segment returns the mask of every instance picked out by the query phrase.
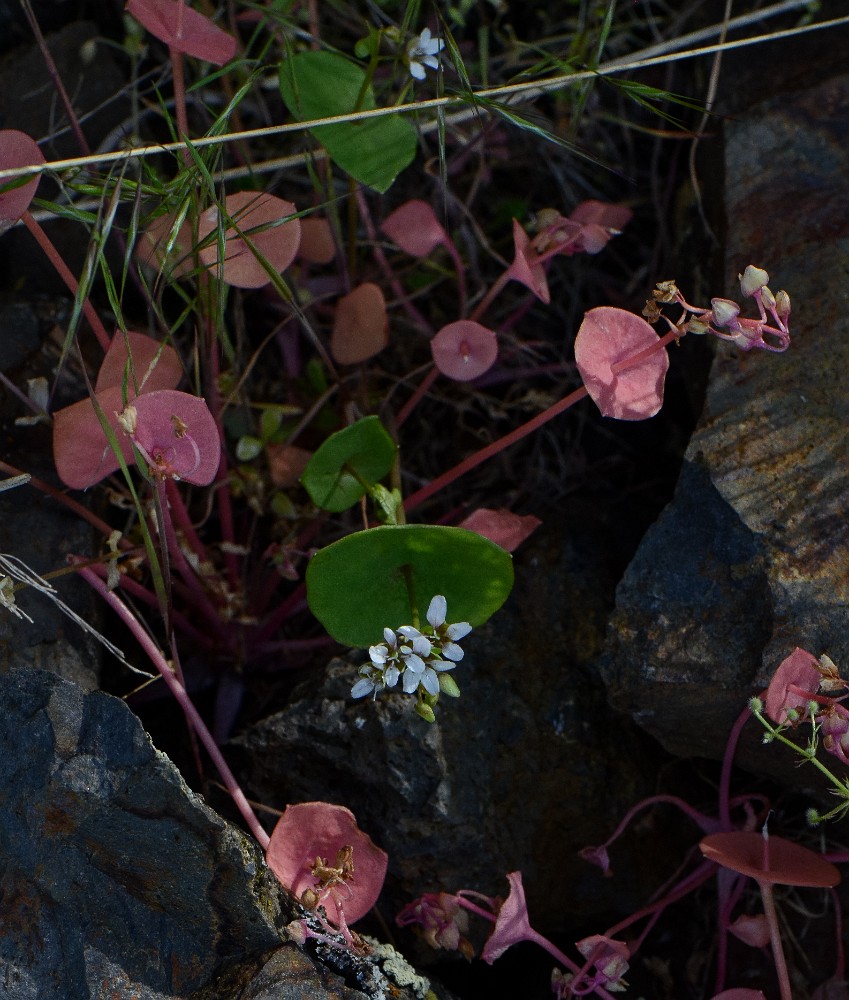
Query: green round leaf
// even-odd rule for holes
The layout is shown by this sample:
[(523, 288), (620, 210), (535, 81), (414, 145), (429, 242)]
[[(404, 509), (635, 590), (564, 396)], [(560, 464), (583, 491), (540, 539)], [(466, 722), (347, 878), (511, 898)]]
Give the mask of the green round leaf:
[(368, 486), (372, 486), (390, 471), (395, 460), (396, 446), (377, 416), (368, 416), (331, 435), (319, 448), (310, 460), (300, 480), (317, 506), (332, 512), (340, 512), (354, 505), (367, 491)]
[[(322, 143), (335, 163), (361, 183), (383, 193), (389, 188), (399, 173), (413, 161), (417, 148), (417, 136), (413, 125), (399, 113), (382, 117), (315, 127), (311, 130), (317, 140)], [(282, 97), (289, 110), (300, 121), (312, 121), (347, 114), (357, 110), (374, 110), (376, 105), (372, 86), (364, 87), (366, 75), (363, 69), (342, 56), (328, 51), (305, 51), (284, 61), (280, 67), (280, 86)]]
[(454, 527), (422, 525), (381, 526), (346, 536), (315, 554), (306, 571), (308, 603), (313, 613), (336, 640), (350, 646), (365, 647), (380, 641), (384, 627), (396, 628), (411, 624), (413, 616), (407, 583), (409, 577), (422, 620), (432, 597), (439, 594), (446, 596), (449, 622), (467, 621), (475, 627), (486, 621), (505, 601), (513, 585), (512, 559), (504, 549), (474, 532)]

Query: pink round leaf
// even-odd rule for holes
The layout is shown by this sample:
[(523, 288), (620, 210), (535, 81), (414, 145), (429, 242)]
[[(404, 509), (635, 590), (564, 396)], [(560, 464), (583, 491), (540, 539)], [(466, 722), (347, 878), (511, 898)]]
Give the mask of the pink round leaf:
[(514, 218), (513, 223), (514, 251), (514, 260), (509, 269), (508, 273), (511, 278), (523, 284), (528, 288), (545, 304), (550, 303), (550, 294), (544, 269), (541, 264), (535, 263), (536, 253), (529, 238), (519, 223)]
[(388, 322), (384, 294), (377, 285), (367, 282), (360, 285), (347, 295), (342, 297), (337, 304), (330, 346), (331, 355), (341, 364), (355, 364), (364, 361), (380, 352), (388, 344)]
[(490, 964), (497, 960), (507, 949), (522, 941), (535, 939), (536, 933), (530, 926), (521, 872), (517, 871), (507, 875), (510, 891), (508, 897), (500, 906), (493, 929), (480, 955), (481, 959)]
[[(266, 853), (268, 865), (282, 884), (298, 899), (306, 889), (316, 889), (316, 881), (310, 872), (315, 860), (319, 856), (332, 865), (340, 849), (349, 846), (353, 849), (352, 856), (354, 875), (338, 892), (346, 923), (352, 924), (366, 915), (376, 902), (384, 883), (389, 856), (372, 842), (370, 837), (358, 828), (354, 815), (346, 807), (322, 802), (307, 802), (288, 806), (273, 830)], [(341, 923), (338, 912), (333, 912), (335, 897), (331, 894), (323, 900), (329, 920), (337, 925)]]
[(810, 699), (807, 694), (816, 694), (822, 677), (819, 667), (819, 661), (810, 653), (797, 647), (777, 668), (770, 682), (765, 699), (765, 711), (768, 717), (778, 724), (786, 722), (788, 709), (805, 709)]
[[(0, 233), (4, 232), (17, 222), (27, 210), (34, 196), (41, 176), (37, 174), (20, 184), (22, 178), (0, 179)], [(15, 130), (1, 130), (0, 135), (0, 170), (39, 165), (46, 161), (36, 142), (25, 133)]]
[(175, 213), (169, 213), (155, 218), (141, 236), (136, 246), (136, 259), (140, 264), (165, 271), (176, 280), (192, 273), (194, 266), (192, 254), (192, 224), (188, 218), (184, 219), (172, 240), (172, 232), (176, 218)]
[(128, 0), (125, 10), (157, 38), (178, 52), (221, 66), (230, 61), (235, 55), (237, 42), (235, 38), (215, 25), (210, 19), (187, 5), (184, 0)]
[[(91, 399), (86, 398), (53, 413), (53, 451), (57, 472), (63, 483), (72, 489), (87, 489), (118, 469), (119, 461), (105, 434)], [(97, 393), (97, 401), (109, 425), (114, 432), (127, 464), (133, 464), (134, 458), (131, 443), (124, 433), (117, 416), (124, 407), (121, 386), (113, 386)]]
[[(296, 212), (295, 204), (265, 193), (242, 191), (225, 198), (225, 211), (222, 219), (218, 206), (213, 206), (202, 213), (198, 223), (198, 239), (205, 244), (199, 251), (200, 262), (216, 276), (220, 275), (227, 284), (242, 288), (259, 288), (269, 284), (271, 277), (256, 255), (263, 257), (274, 271), (281, 272), (291, 264), (297, 254), (301, 235), (301, 222), (296, 218), (285, 220)], [(219, 225), (224, 225), (224, 262), (220, 265), (217, 232)]]
[[(628, 311), (612, 307), (597, 307), (586, 313), (575, 341), (575, 359), (586, 389), (604, 416), (633, 421), (647, 419), (659, 411), (663, 402), (664, 383), (669, 364), (667, 352), (663, 347), (656, 348), (660, 338), (644, 319)], [(640, 361), (614, 375), (612, 366), (643, 353), (647, 355)]]
[(737, 938), (753, 947), (763, 948), (767, 946), (771, 940), (769, 928), (765, 914), (741, 914), (727, 929)]
[(382, 231), (396, 244), (407, 253), (419, 259), (431, 253), (436, 246), (447, 242), (448, 237), (430, 205), (422, 200), (414, 199), (405, 203), (388, 216), (381, 226)]
[(517, 515), (506, 509), (494, 510), (480, 507), (460, 522), (459, 527), (476, 532), (499, 545), (508, 552), (514, 551), (542, 522), (533, 515)]
[(203, 398), (174, 390), (158, 390), (140, 395), (125, 408), (122, 417), (122, 425), (148, 464), (151, 474), (157, 477), (172, 477), (200, 486), (209, 485), (215, 477), (220, 463), (220, 437), (216, 423)]
[[(106, 388), (123, 387), (126, 372), (127, 399), (132, 400), (141, 392), (148, 392), (163, 389), (174, 389), (182, 379), (183, 371), (177, 352), (170, 345), (164, 344), (144, 334), (133, 331), (116, 331), (101, 365), (95, 385), (95, 392), (99, 393)], [(126, 367), (131, 358), (131, 368)]]
[(459, 320), (444, 327), (431, 339), (431, 350), (435, 364), (442, 373), (457, 381), (470, 381), (485, 373), (495, 361), (498, 353), (497, 338), (494, 332), (473, 321), (467, 320)]
[(298, 256), (309, 263), (322, 264), (327, 264), (333, 261), (336, 255), (336, 246), (331, 225), (327, 219), (314, 216), (300, 219), (301, 235), (298, 251)]

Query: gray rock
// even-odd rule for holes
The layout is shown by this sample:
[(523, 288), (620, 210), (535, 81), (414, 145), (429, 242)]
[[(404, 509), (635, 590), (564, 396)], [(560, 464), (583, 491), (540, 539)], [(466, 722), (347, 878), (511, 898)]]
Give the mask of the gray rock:
[(0, 855), (2, 898), (0, 909), (0, 995), (22, 999), (110, 997), (146, 1000), (187, 996), (213, 980), (222, 966), (280, 944), (279, 928), (290, 918), (292, 911), (254, 843), (219, 817), (188, 789), (171, 763), (154, 749), (139, 723), (121, 701), (100, 693), (89, 694), (47, 672), (27, 670), (0, 676)]
[(23, 670), (0, 676), (0, 968), (0, 996), (18, 1000), (182, 1000), (264, 1000), (272, 997), (293, 1000), (424, 1000), (423, 983), (442, 999), (449, 994), (420, 977), (388, 946), (377, 946), (373, 957), (361, 958), (322, 943), (311, 958), (286, 941), (285, 925), (305, 914), (272, 876), (256, 843), (222, 819), (189, 790), (170, 761), (154, 749), (138, 721), (122, 701), (98, 692), (90, 693), (45, 671)]
[[(725, 193), (728, 233), (727, 287), (714, 294), (729, 295), (735, 275), (751, 262), (769, 270), (773, 291), (786, 287), (793, 304), (792, 345), (784, 355), (746, 354), (719, 343), (703, 416), (692, 440), (675, 500), (645, 540), (620, 587), (609, 634), (604, 674), (614, 700), (673, 752), (721, 757), (729, 727), (750, 696), (764, 687), (778, 663), (797, 645), (830, 655), (845, 671), (849, 666), (849, 579), (845, 549), (849, 536), (849, 402), (844, 381), (849, 359), (849, 321), (845, 291), (846, 219), (849, 215), (849, 77), (842, 76), (803, 92), (775, 97), (725, 123)], [(743, 761), (757, 770), (772, 769), (780, 751), (758, 748), (754, 740), (743, 752)], [(809, 783), (811, 772), (794, 769), (789, 759), (781, 774), (787, 781)]]

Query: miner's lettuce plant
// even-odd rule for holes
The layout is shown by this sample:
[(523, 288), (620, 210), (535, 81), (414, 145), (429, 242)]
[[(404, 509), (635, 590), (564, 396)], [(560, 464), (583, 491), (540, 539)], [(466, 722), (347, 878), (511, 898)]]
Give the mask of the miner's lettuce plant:
[[(122, 533), (70, 497), (64, 501), (99, 530), (109, 552), (100, 558), (76, 557), (72, 565), (126, 624), (178, 702), (260, 845), (270, 841), (218, 749), (235, 722), (246, 673), (326, 651), (334, 642), (368, 651), (368, 660), (351, 670), (352, 698), (406, 694), (425, 721), (434, 722), (439, 695), (459, 696), (463, 640), (501, 608), (513, 585), (512, 551), (535, 525), (508, 510), (439, 511), (434, 524), (411, 521), (441, 490), (589, 396), (604, 418), (648, 420), (662, 408), (669, 345), (691, 334), (711, 334), (740, 348), (782, 351), (789, 346), (790, 297), (769, 291), (766, 271), (749, 266), (740, 277), (742, 296), (754, 299), (758, 316), (747, 318), (729, 298), (691, 306), (670, 280), (659, 283), (642, 315), (605, 305), (588, 310), (576, 334), (574, 360), (583, 383), (535, 416), (424, 481), (408, 442), (428, 432), (415, 417), (437, 380), (473, 395), (479, 379), (505, 366), (505, 329), (521, 338), (520, 317), (530, 304), (552, 303), (551, 271), (577, 254), (600, 255), (632, 220), (631, 208), (594, 199), (556, 209), (540, 208), (532, 232), (515, 217), (496, 236), (512, 244), (512, 260), (484, 278), (434, 205), (418, 197), (387, 208), (379, 198), (417, 161), (420, 124), (409, 110), (382, 113), (423, 87), (443, 88), (450, 70), (461, 95), (472, 91), (456, 42), (445, 24), (419, 25), (416, 4), (407, 4), (401, 24), (375, 26), (349, 46), (302, 44), (297, 33), (284, 34), (280, 11), (245, 11), (242, 38), (179, 0), (130, 0), (125, 9), (143, 30), (168, 48), (174, 103), (160, 102), (161, 121), (177, 142), (172, 160), (76, 182), (81, 192), (102, 198), (91, 232), (85, 272), (73, 275), (28, 209), (47, 165), (37, 142), (19, 131), (0, 131), (0, 171), (20, 172), (0, 179), (0, 231), (22, 220), (76, 298), (64, 348), (85, 358), (86, 386), (77, 400), (51, 412), (57, 477), (72, 491), (106, 482), (135, 519)], [(225, 168), (217, 140), (269, 71), (292, 120), (288, 127), (312, 138), (299, 176), (313, 191), (265, 189), (259, 174)], [(317, 933), (360, 947), (346, 925), (360, 915), (347, 845), (308, 828), (317, 857), (286, 858), (273, 837), (268, 860), (286, 884), (322, 909)], [(213, 683), (227, 672), (210, 726), (193, 706), (181, 667), (185, 654), (214, 666)], [(391, 328), (402, 314), (424, 361), (387, 391), (380, 361), (399, 346)], [(596, 991), (621, 979), (616, 953), (591, 944), (577, 981), (591, 973)], [(98, 270), (115, 320), (111, 333), (88, 296)], [(148, 316), (127, 322), (123, 292), (132, 281), (143, 293)], [(26, 575), (0, 577), (0, 603), (9, 608)], [(440, 168), (446, 177), (445, 108), (436, 97)], [(336, 824), (328, 807), (299, 812), (298, 824)], [(199, 95), (222, 80), (225, 110), (212, 112)], [(265, 352), (272, 341), (280, 351), (275, 384)], [(121, 249), (117, 270), (103, 249), (110, 241)], [(160, 644), (138, 608), (159, 619)], [(503, 106), (503, 117), (530, 130), (518, 113)], [(281, 32), (286, 36), (285, 59), (272, 56)], [(9, 382), (18, 398), (44, 417), (34, 401)], [(255, 321), (264, 338), (240, 335)], [(81, 319), (86, 318), (98, 344), (90, 344)], [(438, 308), (427, 293), (439, 286)]]

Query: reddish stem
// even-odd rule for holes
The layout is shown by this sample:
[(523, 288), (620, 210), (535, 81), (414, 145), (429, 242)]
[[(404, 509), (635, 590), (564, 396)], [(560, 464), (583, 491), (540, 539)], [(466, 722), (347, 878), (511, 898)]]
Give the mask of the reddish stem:
[(395, 422), (396, 429), (401, 427), (421, 400), (428, 392), (439, 375), (439, 369), (433, 364), (430, 370), (414, 392), (399, 412)]
[[(775, 968), (779, 983), (781, 1000), (793, 1000), (789, 974), (784, 953), (777, 913), (774, 900), (772, 883), (765, 880), (756, 880), (761, 892), (764, 909), (770, 933), (770, 938)], [(769, 838), (764, 838), (766, 842)]]
[(408, 497), (404, 504), (405, 511), (410, 511), (434, 494), (486, 460), (527, 436), (556, 416), (565, 411), (581, 399), (588, 395), (587, 389), (582, 386), (513, 431), (496, 441), (474, 453)]
[[(79, 291), (79, 285), (76, 279), (67, 266), (55, 246), (28, 209), (22, 216), (22, 220), (48, 258), (63, 281), (76, 298)], [(103, 350), (107, 351), (111, 340), (100, 318), (87, 298), (82, 302), (82, 309), (92, 328)]]
[(186, 690), (176, 677), (158, 648), (123, 602), (112, 592), (108, 591), (104, 583), (90, 569), (81, 567), (77, 571), (102, 598), (109, 604), (131, 631), (152, 663), (157, 669), (184, 712), (190, 725), (194, 729), (221, 776), (222, 781), (250, 830), (262, 849), (267, 849), (270, 838), (261, 825), (251, 806), (232, 773), (206, 725), (194, 706)]
[(634, 355), (611, 365), (611, 372), (616, 375), (639, 365), (664, 348), (673, 340), (679, 339), (686, 333), (676, 328), (671, 330), (653, 344)]

